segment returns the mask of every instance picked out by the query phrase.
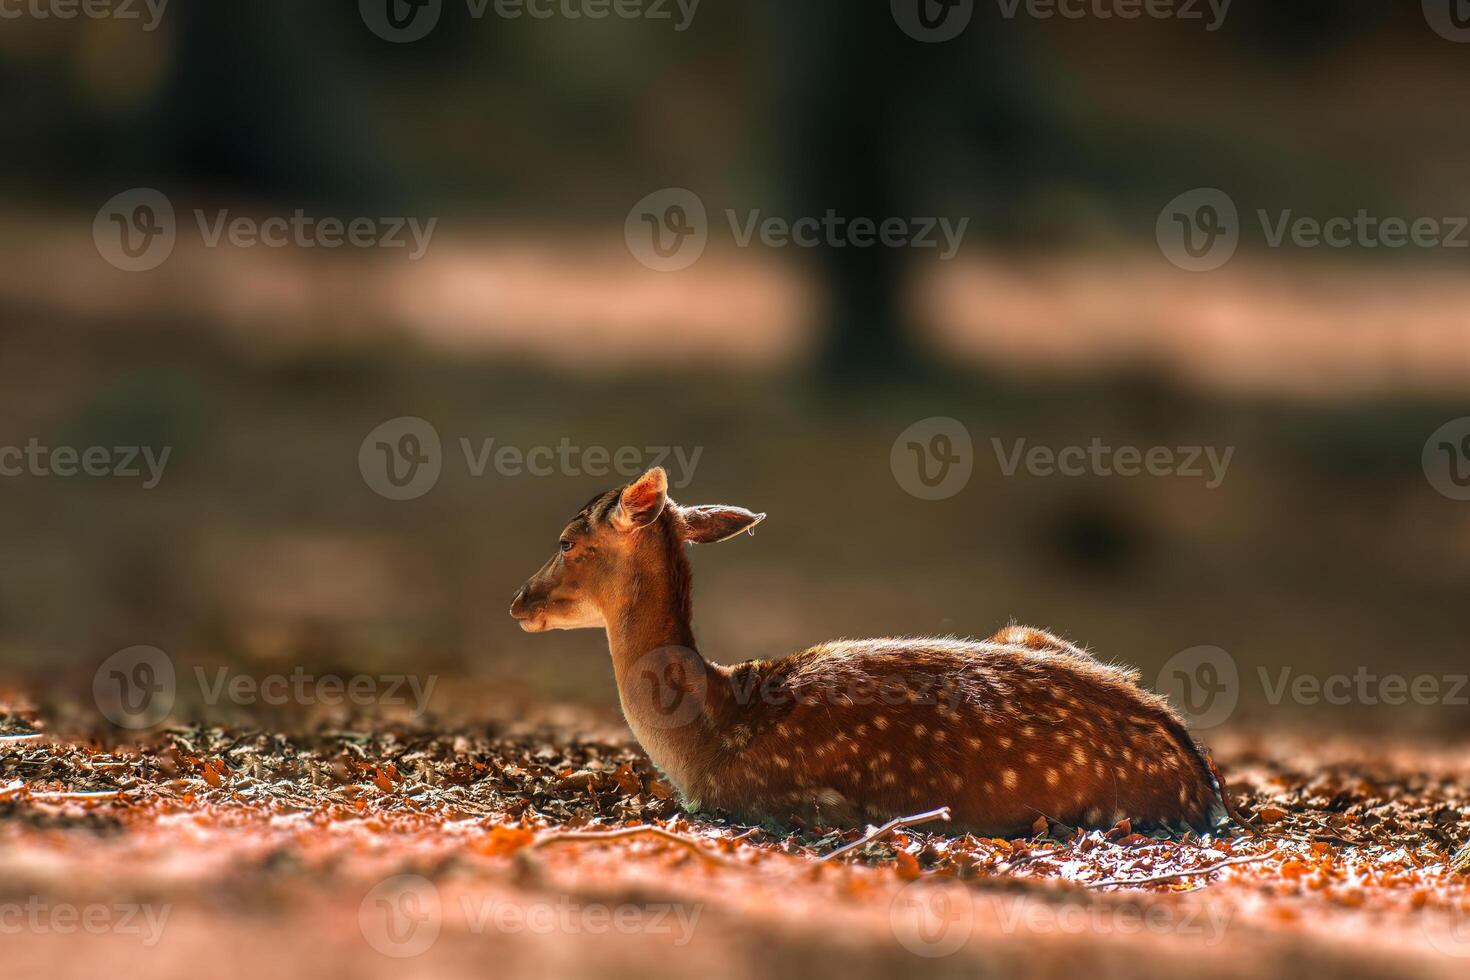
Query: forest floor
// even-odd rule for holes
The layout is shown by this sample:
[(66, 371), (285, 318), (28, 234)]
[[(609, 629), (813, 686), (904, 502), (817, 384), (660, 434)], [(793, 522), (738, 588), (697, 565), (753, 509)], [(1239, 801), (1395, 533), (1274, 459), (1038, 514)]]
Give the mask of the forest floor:
[[(1266, 834), (1161, 840), (1134, 834), (1125, 823), (1106, 833), (1038, 825), (1034, 837), (1008, 840), (945, 836), (942, 822), (906, 828), (826, 862), (822, 857), (862, 834), (816, 827), (778, 834), (684, 813), (626, 733), (567, 715), (558, 725), (477, 727), (455, 732), (325, 732), (306, 737), (215, 729), (171, 729), (127, 745), (49, 735), (29, 712), (0, 713), (0, 921), (8, 976), (19, 980), (112, 975), (241, 977), (590, 976), (1033, 976), (1192, 975), (1464, 976), (1470, 961), (1470, 877), (1454, 873), (1451, 857), (1470, 833), (1470, 752), (1441, 746), (1290, 735), (1217, 738), (1214, 749), (1237, 800)], [(665, 830), (609, 838), (568, 836), (636, 826)]]

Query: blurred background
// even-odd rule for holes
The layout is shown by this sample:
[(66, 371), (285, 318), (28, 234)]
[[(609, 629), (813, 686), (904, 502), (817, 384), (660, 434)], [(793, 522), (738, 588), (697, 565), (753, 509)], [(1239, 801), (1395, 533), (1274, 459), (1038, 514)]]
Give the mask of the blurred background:
[[(511, 17), (467, 3), (171, 2), (155, 18), (23, 16), (0, 22), (3, 204), (0, 208), (0, 446), (169, 450), (155, 486), (145, 476), (62, 476), (31, 461), (0, 480), (0, 684), (57, 720), (90, 721), (93, 672), (115, 651), (142, 644), (165, 649), (179, 670), (434, 674), (432, 718), (462, 721), (581, 704), (617, 717), (603, 636), (589, 631), (528, 637), (506, 615), (512, 591), (551, 554), (563, 523), (597, 491), (625, 481), (608, 458), (669, 465), (681, 503), (734, 503), (771, 514), (759, 534), (696, 553), (696, 626), (705, 654), (723, 663), (780, 654), (842, 635), (989, 634), (1013, 619), (1051, 629), (1140, 669), (1152, 687), (1181, 652), (1217, 646), (1238, 674), (1238, 703), (1224, 725), (1464, 733), (1470, 510), (1452, 478), (1470, 470), (1470, 324), (1470, 232), (1470, 132), (1458, 120), (1470, 83), (1455, 7), (1367, 0), (1197, 5), (1198, 19), (1006, 16), (1007, 4), (958, 5), (964, 28), (940, 42), (901, 5), (749, 0), (661, 6), (667, 17)], [(828, 215), (963, 230), (956, 247), (856, 246), (841, 234), (806, 248), (746, 228)], [(1362, 671), (1442, 680), (1432, 703), (1330, 703), (1272, 693), (1284, 671), (1319, 678)], [(1346, 248), (1270, 238), (1280, 220), (1359, 215), (1435, 220), (1450, 243), (1386, 247), (1356, 232)], [(1175, 452), (1176, 471), (1125, 477), (1089, 464), (1079, 476), (1010, 461), (1017, 449), (1094, 446)], [(1188, 195), (1217, 188), (1235, 208), (1236, 250), (1192, 270), (1165, 233), (1183, 214), (1205, 235), (1223, 212)], [(320, 224), (276, 248), (247, 234), (300, 213), (409, 243), (326, 247)], [(303, 713), (220, 707), (181, 682), (176, 717), (302, 725)], [(906, 467), (913, 445), (964, 475), (937, 493)], [(1219, 480), (1184, 472), (1190, 446), (1230, 455)], [(485, 452), (559, 449), (540, 474)]]

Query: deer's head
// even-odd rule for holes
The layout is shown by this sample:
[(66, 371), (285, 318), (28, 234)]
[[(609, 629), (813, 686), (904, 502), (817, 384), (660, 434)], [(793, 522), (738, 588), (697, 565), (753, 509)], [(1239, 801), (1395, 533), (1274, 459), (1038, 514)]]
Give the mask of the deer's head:
[(642, 590), (669, 588), (687, 591), (687, 563), (681, 551), (686, 543), (704, 544), (724, 541), (752, 528), (767, 516), (725, 505), (681, 507), (667, 497), (667, 473), (657, 466), (626, 487), (611, 489), (593, 499), (563, 528), (554, 555), (516, 593), (509, 612), (527, 632), (606, 627), (609, 611), (627, 605)]

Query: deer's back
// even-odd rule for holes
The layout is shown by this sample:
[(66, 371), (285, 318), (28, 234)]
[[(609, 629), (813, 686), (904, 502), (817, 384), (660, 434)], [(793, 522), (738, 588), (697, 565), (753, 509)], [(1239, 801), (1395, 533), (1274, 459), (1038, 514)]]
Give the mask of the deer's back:
[(1213, 782), (1196, 746), (1166, 702), (1138, 687), (1135, 674), (1106, 664), (1044, 633), (1023, 630), (1000, 643), (947, 639), (883, 639), (826, 643), (783, 659), (745, 663), (723, 672), (729, 683), (707, 712), (715, 739), (696, 794), (706, 803), (759, 819), (786, 821), (792, 816), (828, 823), (858, 823), (950, 805), (958, 828), (999, 834), (1029, 827), (1040, 816), (1071, 825), (1109, 825), (1124, 816), (1162, 825), (1205, 827), (1217, 802)]

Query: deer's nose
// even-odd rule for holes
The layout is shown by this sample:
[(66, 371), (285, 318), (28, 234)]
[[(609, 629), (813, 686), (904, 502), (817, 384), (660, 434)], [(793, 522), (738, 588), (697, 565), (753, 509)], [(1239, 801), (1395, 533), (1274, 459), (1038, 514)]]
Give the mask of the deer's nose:
[(526, 609), (527, 595), (527, 589), (523, 585), (514, 595), (509, 611), (512, 618), (519, 620), (523, 619), (527, 617)]

